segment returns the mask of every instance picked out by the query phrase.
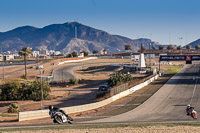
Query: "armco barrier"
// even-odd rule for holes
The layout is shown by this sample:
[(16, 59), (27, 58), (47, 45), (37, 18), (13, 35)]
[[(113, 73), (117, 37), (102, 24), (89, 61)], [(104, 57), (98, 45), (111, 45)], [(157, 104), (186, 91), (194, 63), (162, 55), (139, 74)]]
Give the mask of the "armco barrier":
[(92, 59), (97, 59), (97, 57), (90, 57), (88, 58), (76, 60), (72, 60), (64, 61), (57, 64), (59, 65), (66, 63), (77, 62), (79, 62), (84, 61)]
[[(157, 75), (152, 78), (146, 81), (145, 82), (135, 86), (127, 90), (113, 96), (105, 100), (99, 102), (82, 105), (69, 107), (60, 108), (63, 110), (67, 112), (68, 114), (82, 112), (99, 108), (109, 104), (114, 101), (115, 101), (132, 93), (142, 88), (150, 83), (159, 77), (159, 75)], [(46, 108), (46, 110), (39, 110), (33, 111), (19, 112), (18, 119), (18, 121), (22, 121), (29, 120), (37, 119), (49, 117), (49, 112)]]

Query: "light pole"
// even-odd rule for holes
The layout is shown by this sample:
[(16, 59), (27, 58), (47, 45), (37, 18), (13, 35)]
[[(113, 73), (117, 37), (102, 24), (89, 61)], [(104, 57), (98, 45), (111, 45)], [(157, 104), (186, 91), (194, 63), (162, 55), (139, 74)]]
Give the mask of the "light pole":
[(42, 76), (43, 70), (44, 69), (40, 68), (39, 64), (36, 69), (38, 69), (40, 72), (40, 81), (41, 87), (40, 85), (41, 93), (41, 111), (43, 108), (43, 104), (44, 106), (43, 101), (44, 97), (43, 96), (43, 80)]
[(150, 69), (151, 72), (151, 58), (150, 49), (151, 43), (149, 43), (149, 59), (150, 65), (149, 63)]
[(43, 108), (43, 104), (44, 106), (43, 102), (43, 98), (44, 100), (43, 95), (43, 84), (42, 73), (42, 69), (40, 69), (40, 76), (41, 82), (40, 80), (41, 84), (41, 111)]
[(4, 81), (5, 70), (4, 69), (4, 53), (2, 51), (2, 45), (1, 47), (2, 59), (3, 68), (2, 71), (2, 80)]
[[(183, 37), (179, 37), (180, 43), (181, 48), (182, 47), (181, 44), (182, 41), (180, 41), (184, 38)], [(182, 54), (182, 48), (181, 49), (181, 56)]]

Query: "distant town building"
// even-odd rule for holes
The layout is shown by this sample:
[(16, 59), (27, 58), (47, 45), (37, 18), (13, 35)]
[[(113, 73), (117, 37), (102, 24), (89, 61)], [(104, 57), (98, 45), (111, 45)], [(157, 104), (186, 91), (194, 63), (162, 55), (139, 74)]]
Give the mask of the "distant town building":
[(49, 55), (49, 51), (47, 50), (40, 50), (39, 52), (41, 56), (41, 54), (45, 55)]
[(54, 55), (55, 54), (55, 50), (49, 50), (48, 54), (46, 55)]
[(82, 52), (81, 52), (78, 57), (84, 57), (84, 53)]
[(140, 55), (131, 55), (131, 59), (135, 61), (139, 61)]
[(0, 61), (3, 61), (4, 58), (4, 61), (8, 61), (14, 59), (14, 55), (4, 54), (0, 54)]
[(55, 55), (60, 55), (62, 53), (59, 51), (55, 51)]
[(38, 51), (33, 51), (32, 53), (33, 57), (39, 57), (40, 56), (40, 52)]

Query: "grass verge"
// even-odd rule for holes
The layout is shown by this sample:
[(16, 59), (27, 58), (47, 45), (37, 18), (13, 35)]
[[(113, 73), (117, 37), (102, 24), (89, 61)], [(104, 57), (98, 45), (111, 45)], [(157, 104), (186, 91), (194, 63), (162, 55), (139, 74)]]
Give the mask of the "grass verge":
[(190, 126), (195, 127), (200, 126), (200, 122), (161, 122), (159, 123), (121, 123), (123, 124), (119, 123), (113, 124), (112, 123), (108, 124), (101, 124), (95, 125), (97, 124), (89, 125), (59, 125), (51, 126), (53, 125), (48, 125), (45, 127), (33, 127), (19, 128), (21, 127), (15, 128), (8, 128), (0, 129), (0, 132), (7, 132), (20, 131), (18, 132), (24, 131), (28, 132), (30, 131), (41, 132), (45, 130), (45, 131), (52, 130), (56, 130), (73, 129), (89, 129), (106, 128), (121, 128), (128, 127), (135, 128), (142, 127), (140, 128), (151, 127), (158, 127), (163, 126), (168, 127), (185, 126)]
[(16, 117), (18, 115), (14, 114), (4, 113), (0, 113), (0, 116), (3, 117)]

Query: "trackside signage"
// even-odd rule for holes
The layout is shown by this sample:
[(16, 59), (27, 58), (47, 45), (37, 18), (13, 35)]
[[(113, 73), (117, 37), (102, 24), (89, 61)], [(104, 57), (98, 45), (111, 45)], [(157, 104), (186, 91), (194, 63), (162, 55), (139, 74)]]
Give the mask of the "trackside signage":
[(160, 57), (160, 61), (189, 61), (196, 60), (200, 60), (200, 55), (181, 55), (173, 56), (161, 55)]
[(161, 55), (160, 57), (160, 61), (185, 61), (186, 60), (186, 56), (171, 56)]
[(200, 56), (197, 56), (195, 55), (190, 57), (192, 58), (190, 59), (195, 60), (200, 60)]

